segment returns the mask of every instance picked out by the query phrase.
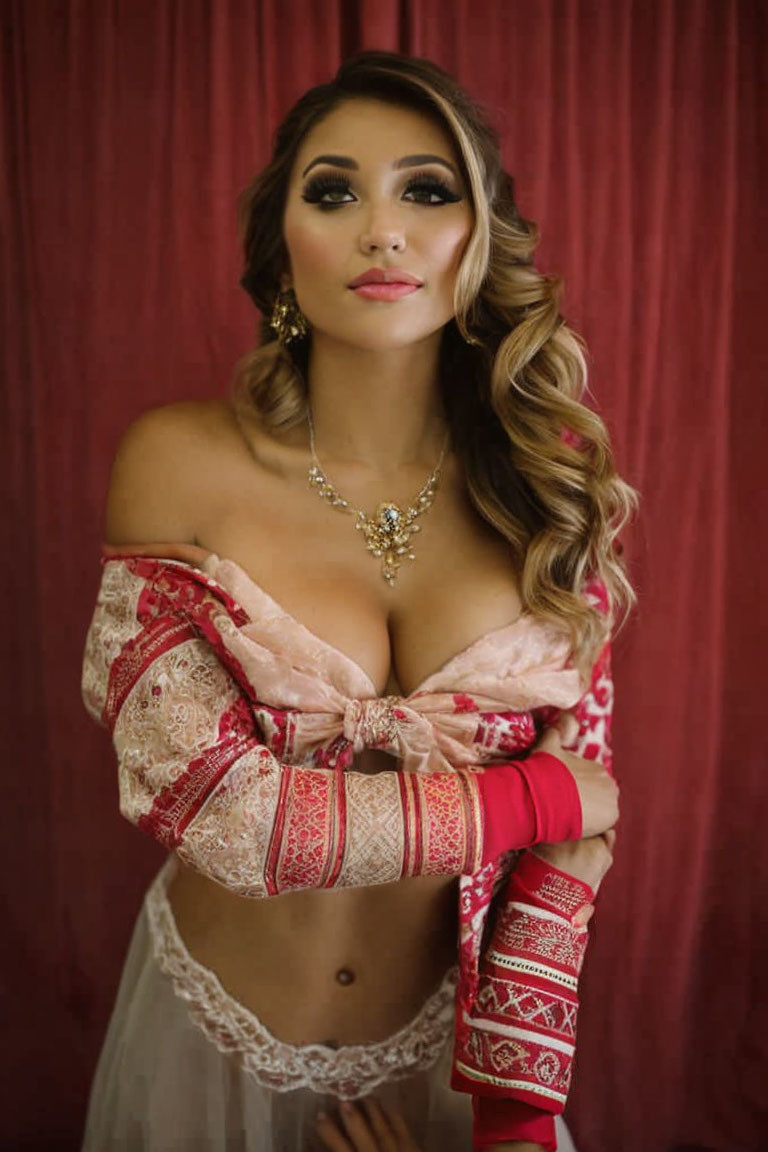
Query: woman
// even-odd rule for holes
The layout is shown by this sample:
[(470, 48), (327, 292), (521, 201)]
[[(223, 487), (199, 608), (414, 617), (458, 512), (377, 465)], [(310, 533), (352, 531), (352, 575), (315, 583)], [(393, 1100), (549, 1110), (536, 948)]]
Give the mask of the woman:
[[(610, 683), (608, 636), (618, 605), (634, 596), (612, 546), (636, 498), (614, 471), (604, 424), (578, 401), (586, 373), (579, 343), (557, 312), (558, 283), (533, 269), (536, 227), (519, 216), (493, 133), (464, 92), (439, 67), (394, 53), (364, 52), (344, 62), (332, 83), (307, 91), (279, 128), (272, 161), (241, 198), (245, 286), (266, 317), (262, 345), (240, 361), (231, 400), (171, 405), (142, 415), (119, 445), (109, 494), (103, 583), (86, 647), (83, 688), (90, 712), (111, 729), (118, 754), (122, 813), (174, 851), (150, 890), (137, 923), (90, 1100), (84, 1148), (339, 1150), (569, 1147), (561, 1111), (569, 1077), (575, 991), (591, 901), (610, 863), (618, 803), (609, 765)], [(492, 1014), (493, 964), (518, 968), (517, 1004)], [(514, 1034), (536, 1052), (536, 1072), (520, 1057), (494, 1066), (489, 1046)], [(532, 964), (536, 931), (559, 932), (557, 962)], [(525, 994), (546, 1009), (544, 1023), (519, 1006)]]

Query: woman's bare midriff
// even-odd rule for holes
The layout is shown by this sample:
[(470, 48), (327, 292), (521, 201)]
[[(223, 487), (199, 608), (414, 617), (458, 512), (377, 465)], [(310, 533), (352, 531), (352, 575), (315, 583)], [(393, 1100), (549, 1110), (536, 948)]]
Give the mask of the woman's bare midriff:
[[(276, 1038), (292, 1044), (322, 1043), (333, 1047), (383, 1040), (411, 1021), (457, 959), (458, 927), (458, 879), (454, 877), (410, 877), (399, 882), (352, 889), (304, 890), (261, 899), (242, 898), (180, 862), (167, 894), (177, 926), (189, 951), (198, 961), (215, 972), (227, 992), (255, 1014)], [(386, 753), (366, 749), (355, 758), (354, 771), (373, 773), (398, 767), (398, 762)], [(390, 677), (386, 694), (401, 694), (395, 681)]]
[[(292, 1044), (322, 1043), (334, 1046), (371, 1042), (386, 1038), (413, 1018), (457, 958), (457, 879), (442, 877), (414, 877), (392, 884), (344, 890), (304, 890), (265, 899), (249, 899), (237, 896), (182, 864), (169, 887), (169, 898), (179, 931), (191, 955), (216, 973), (226, 991), (255, 1014), (276, 1038)], [(340, 983), (336, 975), (342, 970), (352, 974), (352, 982)]]
[[(485, 633), (517, 618), (521, 605), (507, 543), (470, 508), (462, 476), (448, 460), (441, 479), (441, 491), (418, 542), (418, 560), (389, 592), (350, 522), (283, 478), (292, 458), (273, 464), (274, 445), (257, 443), (248, 450), (230, 415), (213, 405), (205, 414), (214, 433), (189, 482), (195, 527), (192, 564), (209, 552), (233, 560), (292, 615), (366, 671), (381, 695), (406, 695), (449, 657)], [(240, 897), (180, 862), (167, 894), (181, 936), (193, 957), (215, 972), (227, 992), (252, 1011), (278, 1039), (294, 1044), (321, 1043), (335, 1046), (380, 1041), (408, 1023), (440, 984), (458, 955), (458, 877), (417, 877), (365, 888), (297, 891), (260, 899)], [(365, 750), (355, 759), (354, 770), (371, 773), (399, 767), (397, 760), (382, 751)], [(206, 478), (202, 490), (194, 486), (199, 476)], [(409, 484), (417, 489), (419, 472)]]

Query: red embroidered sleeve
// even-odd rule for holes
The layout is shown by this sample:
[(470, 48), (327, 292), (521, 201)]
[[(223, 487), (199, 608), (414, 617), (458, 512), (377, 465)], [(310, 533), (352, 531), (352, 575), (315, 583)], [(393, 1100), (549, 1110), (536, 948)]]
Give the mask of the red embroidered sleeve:
[(150, 560), (108, 561), (85, 648), (82, 691), (88, 711), (110, 729), (118, 759), (121, 812), (196, 869), (242, 896), (260, 897), (295, 889), (362, 886), (394, 881), (406, 876), (471, 874), (505, 851), (547, 839), (577, 839), (581, 833), (581, 813), (574, 781), (560, 759), (539, 752), (518, 763), (434, 773), (384, 772), (374, 775), (281, 763), (265, 745), (254, 718), (255, 691), (222, 637), (249, 621), (235, 603), (192, 577), (163, 580), (163, 563)]
[[(575, 1045), (578, 1004), (577, 987), (589, 933), (571, 922), (580, 908), (595, 901), (593, 889), (526, 850), (519, 858), (499, 896), (499, 910), (489, 943), (480, 961), (477, 994), (470, 1018), (457, 1033), (452, 1087), (473, 1093), (474, 1132), (473, 1147), (478, 1152), (504, 1141), (530, 1141), (542, 1145), (549, 1152), (556, 1152), (554, 1115), (563, 1111), (570, 1086)], [(560, 728), (564, 748), (585, 758), (598, 760), (612, 773), (611, 729), (613, 690), (610, 641), (605, 644), (593, 668), (589, 688), (569, 712), (542, 708), (542, 721)], [(586, 590), (603, 612), (608, 610), (603, 585), (594, 580)]]

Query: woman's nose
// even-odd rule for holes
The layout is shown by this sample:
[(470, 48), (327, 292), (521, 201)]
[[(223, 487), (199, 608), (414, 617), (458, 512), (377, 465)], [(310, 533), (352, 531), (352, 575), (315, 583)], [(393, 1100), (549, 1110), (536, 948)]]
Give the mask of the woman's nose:
[(404, 237), (397, 231), (380, 229), (376, 231), (369, 231), (361, 237), (361, 250), (367, 254), (376, 251), (402, 251), (405, 247)]
[(401, 251), (405, 248), (405, 239), (404, 230), (396, 220), (391, 209), (372, 210), (365, 228), (360, 235), (360, 243), (361, 251), (366, 254), (376, 251), (384, 251), (388, 250)]

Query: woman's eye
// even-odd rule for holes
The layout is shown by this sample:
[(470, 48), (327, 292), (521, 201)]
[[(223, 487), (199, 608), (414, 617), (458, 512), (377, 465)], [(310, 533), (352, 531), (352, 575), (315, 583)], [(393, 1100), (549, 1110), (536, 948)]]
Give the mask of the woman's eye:
[(434, 205), (458, 202), (461, 198), (458, 194), (454, 193), (445, 183), (435, 178), (422, 178), (409, 183), (404, 194), (415, 193), (420, 197), (416, 202)]
[[(349, 182), (342, 178), (331, 176), (321, 176), (309, 182), (302, 193), (302, 199), (321, 208), (335, 208), (352, 202)], [(453, 203), (460, 200), (461, 196), (455, 193), (441, 180), (433, 177), (410, 180), (403, 193), (404, 198), (408, 198), (412, 202), (424, 205), (437, 206), (448, 202)]]
[(335, 177), (319, 177), (309, 182), (302, 193), (302, 198), (309, 203), (317, 204), (321, 207), (334, 207), (351, 201), (336, 198), (349, 192), (349, 185), (346, 180)]

